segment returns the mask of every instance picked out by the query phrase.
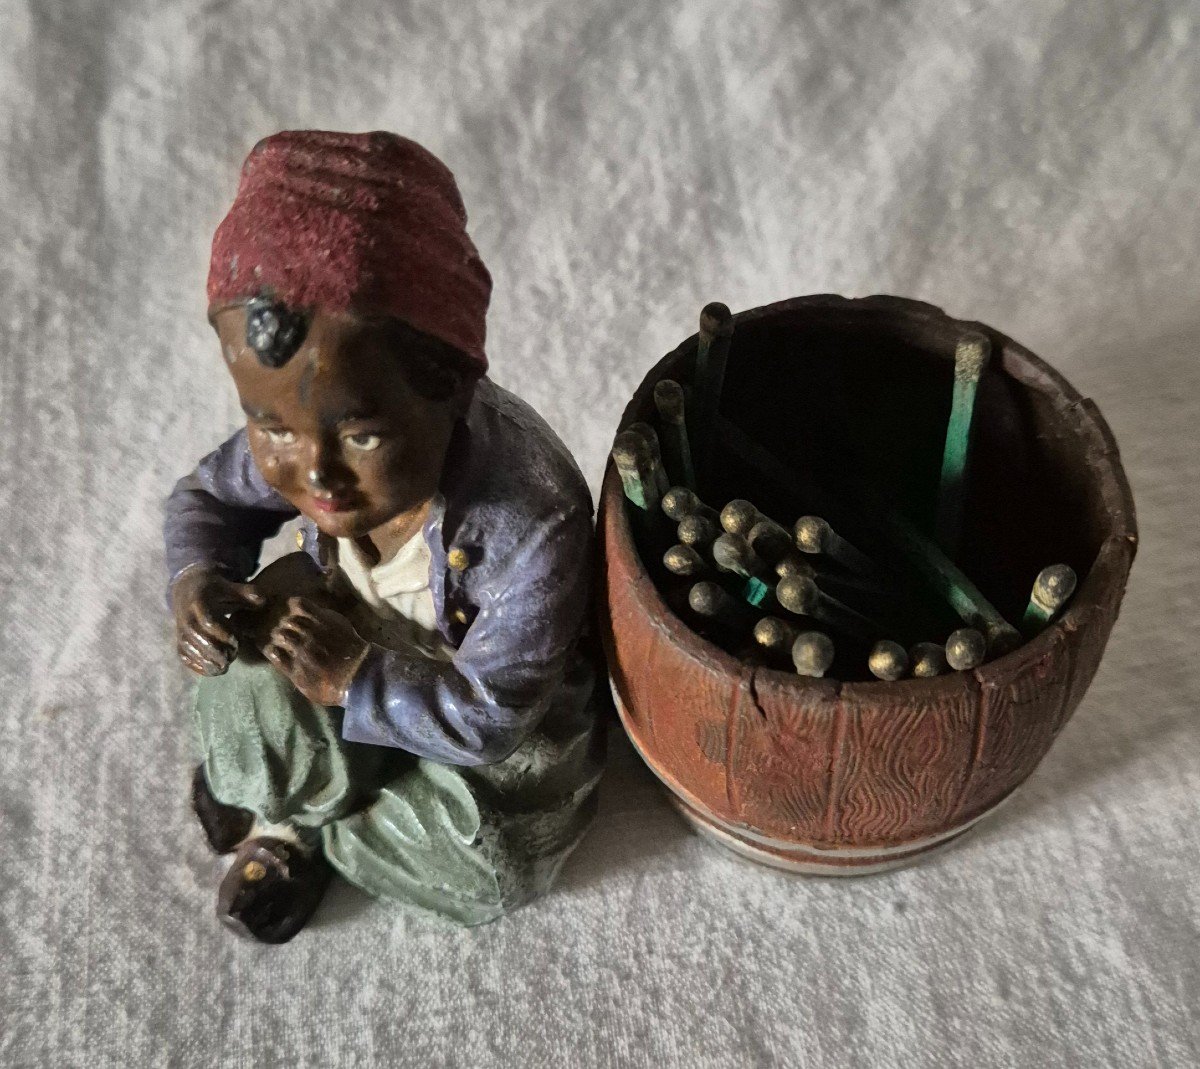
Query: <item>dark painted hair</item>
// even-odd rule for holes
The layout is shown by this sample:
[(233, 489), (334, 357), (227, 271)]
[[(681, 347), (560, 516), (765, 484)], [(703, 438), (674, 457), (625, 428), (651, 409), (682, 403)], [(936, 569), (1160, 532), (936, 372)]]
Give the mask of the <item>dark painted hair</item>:
[[(365, 320), (382, 344), (395, 353), (400, 361), (403, 374), (414, 392), (428, 400), (441, 401), (450, 398), (462, 383), (479, 377), (478, 364), (460, 350), (393, 317)], [(308, 320), (305, 315), (267, 297), (258, 297), (246, 304), (246, 341), (264, 365), (274, 368), (283, 367), (298, 350), (307, 334)]]

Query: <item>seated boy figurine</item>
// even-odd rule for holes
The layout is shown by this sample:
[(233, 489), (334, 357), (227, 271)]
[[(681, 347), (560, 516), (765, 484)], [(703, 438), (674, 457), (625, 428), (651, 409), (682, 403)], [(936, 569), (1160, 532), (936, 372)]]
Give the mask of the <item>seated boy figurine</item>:
[[(235, 855), (218, 893), (218, 913), (264, 942), (286, 942), (317, 907), (333, 870), (371, 894), (468, 925), (488, 922), (545, 890), (590, 820), (603, 749), (593, 698), (594, 667), (581, 642), (591, 587), (592, 508), (587, 486), (565, 446), (533, 409), (486, 378), (484, 340), (491, 279), (465, 230), (466, 216), (455, 181), (445, 165), (412, 141), (387, 133), (353, 134), (283, 132), (259, 142), (244, 164), (236, 200), (214, 237), (208, 291), (211, 318), (248, 423), (176, 485), (166, 505), (165, 537), (179, 656), (200, 679), (193, 711), (204, 759), (193, 780), (193, 805), (214, 849)], [(299, 513), (302, 553), (286, 556), (252, 579), (263, 541)]]

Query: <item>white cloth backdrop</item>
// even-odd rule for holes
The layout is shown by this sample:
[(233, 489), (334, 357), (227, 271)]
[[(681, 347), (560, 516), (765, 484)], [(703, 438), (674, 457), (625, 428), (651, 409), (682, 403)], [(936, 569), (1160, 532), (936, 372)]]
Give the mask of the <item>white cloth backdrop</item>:
[[(646, 3), (635, 0), (385, 3), (8, 0), (0, 9), (0, 503), (3, 507), (0, 794), (0, 1064), (19, 1066), (743, 1066), (1184, 1066), (1197, 1064), (1200, 984), (1197, 695), (1200, 196), (1200, 8), (1187, 0)], [(459, 176), (476, 241), (497, 282), (488, 331), (495, 378), (533, 402), (565, 439), (596, 488), (622, 403), (648, 366), (692, 330), (701, 303), (721, 298), (736, 310), (807, 292), (904, 293), (998, 326), (1045, 356), (1103, 408), (1125, 453), (1144, 537), (1124, 611), (1092, 690), (1046, 760), (1014, 801), (959, 847), (924, 867), (855, 882), (808, 881), (746, 865), (686, 831), (619, 737), (598, 825), (569, 864), (556, 896), (472, 933), (430, 927), (341, 888), (294, 943), (277, 949), (236, 941), (213, 920), (215, 868), (187, 811), (189, 682), (174, 658), (162, 601), (161, 502), (173, 481), (237, 424), (238, 407), (203, 315), (208, 244), (249, 146), (268, 131), (300, 126), (399, 130), (432, 148)]]

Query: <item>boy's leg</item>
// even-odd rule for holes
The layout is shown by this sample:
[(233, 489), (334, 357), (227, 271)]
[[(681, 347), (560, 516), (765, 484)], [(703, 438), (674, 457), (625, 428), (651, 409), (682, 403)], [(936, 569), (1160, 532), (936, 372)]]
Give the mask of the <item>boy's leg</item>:
[(346, 879), (373, 895), (466, 926), (485, 924), (546, 891), (588, 826), (596, 808), (595, 787), (603, 767), (603, 729), (581, 680), (570, 680), (542, 726), (505, 761), (471, 768), (443, 765), (424, 759), (395, 766), (370, 805), (322, 828), (326, 857)]
[(376, 785), (378, 749), (345, 742), (340, 737), (342, 710), (314, 705), (266, 662), (249, 654), (235, 660), (224, 675), (202, 679), (195, 694), (194, 719), (203, 759), (203, 779), (218, 806), (252, 814), (252, 823), (219, 890), (218, 914), (263, 941), (285, 942), (302, 927), (319, 903), (331, 875), (320, 849), (320, 826), (351, 811)]

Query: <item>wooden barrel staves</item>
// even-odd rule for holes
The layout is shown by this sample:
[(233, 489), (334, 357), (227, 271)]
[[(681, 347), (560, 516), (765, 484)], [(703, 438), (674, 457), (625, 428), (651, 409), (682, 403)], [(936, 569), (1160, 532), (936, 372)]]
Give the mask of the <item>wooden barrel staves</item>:
[[(805, 873), (853, 875), (904, 865), (956, 838), (1003, 802), (1034, 770), (1090, 685), (1118, 611), (1138, 541), (1133, 501), (1113, 437), (1095, 405), (1029, 350), (982, 324), (958, 321), (921, 302), (881, 296), (853, 300), (826, 295), (797, 298), (737, 315), (720, 408), (735, 443), (742, 432), (785, 466), (765, 472), (744, 449), (723, 450), (716, 470), (698, 476), (714, 493), (771, 502), (781, 523), (818, 511), (870, 547), (872, 536), (837, 499), (842, 487), (865, 481), (931, 530), (959, 338), (976, 331), (990, 341), (992, 358), (978, 388), (964, 516), (955, 558), (1008, 620), (1020, 618), (1033, 579), (1048, 562), (1067, 562), (1079, 575), (1079, 587), (1062, 616), (1024, 644), (969, 671), (895, 681), (808, 678), (726, 652), (694, 631), (678, 598), (668, 605), (650, 547), (638, 550), (616, 470), (608, 466), (601, 495), (598, 611), (617, 708), (630, 739), (686, 817), (703, 833), (757, 861)], [(652, 368), (625, 411), (620, 428), (654, 417), (653, 386), (663, 378), (690, 384), (698, 345), (694, 335)]]

